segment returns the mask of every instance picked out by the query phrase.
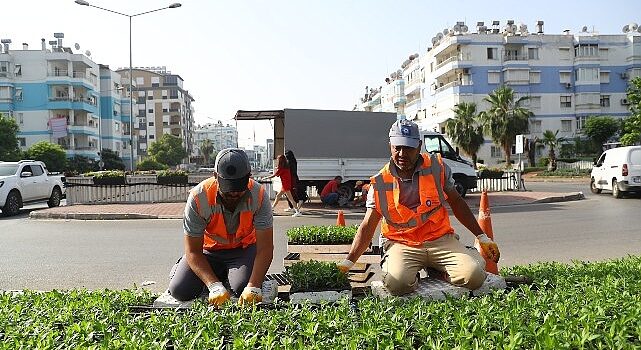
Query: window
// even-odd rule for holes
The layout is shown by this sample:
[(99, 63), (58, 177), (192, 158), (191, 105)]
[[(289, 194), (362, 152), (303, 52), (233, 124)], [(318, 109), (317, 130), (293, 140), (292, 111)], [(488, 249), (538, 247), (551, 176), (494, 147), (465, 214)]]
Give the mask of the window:
[(177, 76), (173, 75), (165, 75), (164, 84), (166, 86), (176, 86), (177, 84)]
[(17, 76), (21, 76), (21, 66), (20, 64), (16, 64), (14, 70), (14, 75)]
[(530, 96), (530, 100), (529, 98), (530, 104), (530, 108), (535, 109), (539, 109), (541, 106), (541, 96)]
[(531, 60), (538, 60), (539, 58), (538, 52), (538, 48), (528, 48), (528, 59)]
[(494, 71), (488, 71), (488, 84), (499, 84), (500, 82), (500, 72)]
[(559, 48), (559, 58), (563, 60), (568, 60), (571, 58), (570, 55), (570, 48)]
[(152, 109), (148, 109), (148, 113), (153, 114), (154, 112), (154, 110)]
[(154, 122), (149, 121), (151, 122), (148, 123), (148, 126), (151, 126), (149, 127), (154, 126)]
[(498, 58), (497, 52), (499, 50), (496, 48), (487, 48), (487, 58), (491, 60), (499, 59)]
[(136, 85), (139, 86), (144, 85), (144, 77), (136, 77), (135, 82), (136, 80)]
[(0, 64), (0, 76), (2, 77), (6, 77), (8, 76), (9, 66), (9, 62), (5, 61), (1, 61)]
[(610, 107), (610, 95), (601, 95), (600, 98), (600, 106), (603, 107)]
[(24, 114), (22, 113), (17, 113), (17, 120), (19, 125), (23, 125), (24, 123)]
[(115, 127), (115, 131), (119, 132), (120, 130), (120, 123), (116, 122), (114, 125)]
[(598, 45), (594, 44), (582, 44), (575, 46), (575, 56), (578, 57), (597, 57), (599, 52)]
[(533, 133), (538, 133), (542, 132), (542, 128), (541, 121), (539, 120), (530, 120), (530, 132)]
[(32, 175), (34, 176), (38, 176), (44, 174), (44, 172), (41, 166), (39, 165), (31, 165)]
[(586, 122), (588, 118), (588, 116), (577, 116), (576, 119), (576, 129), (579, 130), (580, 130), (584, 127)]
[(159, 87), (160, 81), (160, 77), (151, 77), (151, 83), (152, 87)]
[(573, 96), (560, 96), (560, 107), (563, 108), (568, 108), (572, 107), (572, 101), (571, 103), (572, 97)]
[(15, 88), (15, 100), (18, 101), (22, 101), (23, 99), (23, 89), (21, 88)]
[(599, 81), (599, 68), (579, 68), (575, 70), (575, 80), (578, 82), (595, 82)]
[(602, 59), (607, 59), (608, 57), (608, 49), (606, 48), (599, 48), (599, 57)]
[(155, 139), (155, 135), (151, 134), (149, 135), (149, 139)]
[(491, 146), (491, 157), (494, 158), (503, 158), (501, 148), (496, 146)]
[(539, 71), (530, 71), (529, 75), (529, 79), (530, 83), (534, 84), (535, 83), (541, 83), (541, 72)]
[(572, 130), (572, 120), (561, 120), (561, 131), (564, 132), (571, 132)]
[(172, 89), (169, 91), (170, 95), (169, 97), (170, 99), (174, 99), (178, 98), (178, 91), (176, 89)]
[(566, 84), (571, 83), (571, 73), (568, 71), (560, 71), (559, 73), (560, 79), (560, 83), (562, 84)]
[(610, 72), (605, 71), (601, 71), (600, 74), (600, 83), (602, 84), (611, 82), (610, 81)]
[(26, 139), (24, 137), (20, 137), (18, 138), (19, 144), (22, 147), (26, 147)]

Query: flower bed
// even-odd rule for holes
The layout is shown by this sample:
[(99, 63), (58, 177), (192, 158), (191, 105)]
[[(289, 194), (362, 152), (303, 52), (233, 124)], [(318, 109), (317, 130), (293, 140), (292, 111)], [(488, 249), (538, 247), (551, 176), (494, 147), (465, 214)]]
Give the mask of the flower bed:
[(288, 239), (288, 245), (347, 245), (352, 243), (358, 227), (357, 225), (352, 225), (350, 226), (303, 226), (291, 228), (286, 232)]
[(175, 171), (167, 170), (162, 170), (157, 172), (157, 184), (184, 184), (188, 183), (188, 175), (186, 171), (180, 170)]
[(93, 177), (93, 183), (96, 185), (122, 185), (126, 184), (126, 179), (124, 171), (113, 170), (109, 170), (111, 171), (107, 171), (93, 172), (84, 174), (84, 176), (89, 176)]
[(450, 349), (454, 348), (465, 349), (633, 349), (641, 347), (641, 256), (633, 256), (613, 261), (571, 264), (545, 263), (502, 270), (502, 273), (530, 275), (536, 282), (535, 286), (522, 285), (508, 292), (499, 292), (472, 299), (450, 299), (431, 303), (420, 299), (403, 300), (397, 299), (381, 300), (368, 297), (351, 304), (346, 300), (319, 307), (305, 304), (296, 306), (278, 305), (274, 308), (241, 308), (231, 305), (213, 313), (203, 301), (187, 311), (164, 310), (147, 313), (132, 312), (132, 306), (151, 303), (155, 296), (147, 292), (130, 291), (84, 290), (12, 293), (0, 291), (0, 349), (89, 348), (122, 349), (156, 348), (163, 349), (271, 348), (294, 349), (326, 348), (341, 349)]

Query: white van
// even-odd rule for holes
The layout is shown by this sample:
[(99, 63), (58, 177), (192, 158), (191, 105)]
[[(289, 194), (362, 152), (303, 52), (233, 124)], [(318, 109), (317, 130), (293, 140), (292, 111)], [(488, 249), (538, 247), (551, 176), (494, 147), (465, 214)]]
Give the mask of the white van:
[(441, 133), (429, 131), (421, 131), (421, 135), (423, 143), (424, 151), (431, 153), (440, 153), (444, 161), (451, 169), (456, 189), (462, 197), (465, 197), (467, 191), (477, 188), (477, 176), (472, 162), (460, 156), (458, 149), (454, 149), (447, 141)]
[(594, 193), (601, 193), (602, 189), (611, 190), (614, 197), (621, 198), (625, 192), (641, 192), (641, 146), (631, 146), (627, 147), (621, 147), (607, 150), (594, 162), (594, 166), (591, 172), (591, 191)]

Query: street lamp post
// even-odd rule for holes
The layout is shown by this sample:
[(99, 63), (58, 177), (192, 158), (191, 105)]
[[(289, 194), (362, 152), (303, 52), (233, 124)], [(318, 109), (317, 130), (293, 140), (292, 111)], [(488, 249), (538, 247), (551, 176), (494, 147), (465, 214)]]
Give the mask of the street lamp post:
[(132, 70), (133, 72), (132, 59), (132, 18), (138, 16), (167, 9), (177, 8), (183, 6), (179, 3), (173, 3), (169, 6), (139, 13), (131, 15), (93, 5), (84, 0), (75, 0), (75, 3), (83, 6), (87, 6), (125, 16), (129, 18), (129, 84), (130, 106), (130, 120), (129, 124), (130, 130), (130, 165), (132, 172), (134, 169), (133, 128), (133, 77)]

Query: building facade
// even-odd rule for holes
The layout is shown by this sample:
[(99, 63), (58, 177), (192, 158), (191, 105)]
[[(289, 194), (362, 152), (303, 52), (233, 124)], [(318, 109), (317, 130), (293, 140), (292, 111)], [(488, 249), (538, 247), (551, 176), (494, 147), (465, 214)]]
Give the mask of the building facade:
[[(133, 147), (136, 160), (140, 160), (146, 156), (149, 146), (164, 134), (170, 134), (181, 138), (188, 155), (194, 154), (194, 115), (193, 98), (183, 86), (183, 79), (178, 75), (172, 74), (163, 67), (132, 68), (133, 78)], [(121, 68), (116, 71), (121, 77), (122, 84), (129, 89), (129, 69)], [(130, 109), (128, 100), (121, 105), (121, 110), (127, 121)]]
[[(494, 21), (488, 26), (478, 21), (475, 32), (471, 32), (465, 23), (459, 22), (452, 28), (447, 28), (433, 37), (431, 47), (421, 55), (413, 54), (401, 65), (401, 69), (391, 74), (379, 89), (368, 89), (356, 109), (375, 111), (396, 111), (399, 117), (416, 120), (423, 128), (443, 132), (445, 121), (455, 116), (453, 109), (459, 102), (473, 102), (477, 104), (477, 111), (484, 111), (490, 106), (483, 99), (502, 84), (515, 90), (516, 97), (529, 96), (524, 106), (535, 114), (530, 120), (529, 136), (540, 138), (545, 130), (559, 131), (559, 137), (572, 138), (582, 136), (581, 130), (590, 116), (604, 115), (622, 118), (629, 115), (626, 93), (628, 80), (641, 75), (641, 33), (638, 25), (633, 23), (625, 26), (622, 34), (600, 34), (585, 27), (578, 33), (544, 34), (542, 21), (538, 21), (531, 32), (526, 25), (508, 21), (502, 27), (499, 21)], [(477, 156), (488, 164), (496, 164), (504, 158), (503, 151), (488, 139)], [(544, 155), (544, 148), (538, 148), (537, 156)]]
[(235, 126), (228, 124), (223, 124), (221, 120), (216, 123), (209, 123), (202, 126), (198, 126), (194, 131), (194, 140), (195, 144), (193, 148), (192, 157), (200, 162), (204, 158), (201, 149), (202, 143), (208, 138), (211, 142), (215, 153), (216, 152), (226, 148), (238, 147), (238, 132)]
[(22, 49), (13, 49), (10, 39), (2, 39), (2, 47), (0, 51), (0, 112), (13, 117), (19, 125), (18, 135), (20, 149), (25, 150), (37, 142), (44, 140), (61, 145), (68, 157), (83, 156), (97, 160), (100, 144), (100, 112), (99, 108), (100, 90), (99, 80), (100, 68), (86, 54), (74, 53), (72, 49), (63, 46), (63, 33), (55, 33), (55, 39), (47, 44), (43, 38), (40, 48), (30, 50), (28, 44), (22, 44)]

